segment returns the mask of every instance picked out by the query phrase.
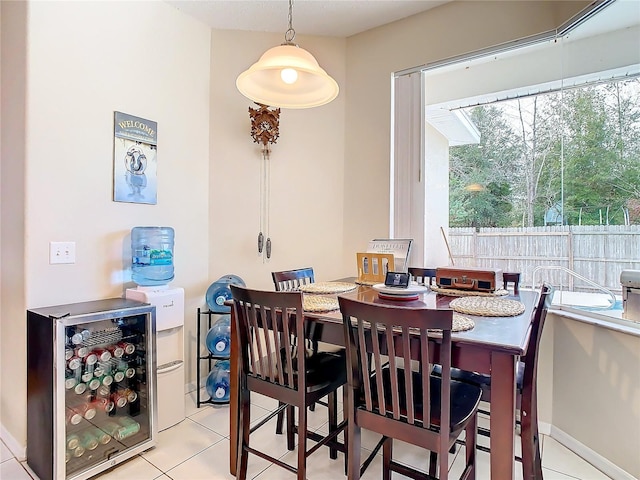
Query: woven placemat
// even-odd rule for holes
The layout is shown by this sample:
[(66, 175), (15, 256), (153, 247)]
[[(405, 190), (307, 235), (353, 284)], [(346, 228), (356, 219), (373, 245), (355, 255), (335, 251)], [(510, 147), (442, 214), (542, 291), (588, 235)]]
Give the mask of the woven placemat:
[(470, 330), (474, 328), (475, 324), (474, 320), (470, 318), (459, 314), (454, 312), (453, 317), (452, 328), (452, 332), (458, 332)]
[(339, 309), (339, 305), (338, 301), (336, 297), (320, 295), (303, 295), (303, 310), (309, 312), (327, 312), (337, 310)]
[(459, 313), (482, 316), (514, 316), (522, 314), (525, 310), (524, 304), (520, 301), (501, 298), (491, 297), (468, 296), (454, 299), (449, 304), (450, 308)]
[(357, 285), (353, 283), (343, 282), (318, 282), (298, 286), (298, 290), (304, 293), (321, 294), (335, 294), (348, 292), (356, 289)]
[(493, 292), (482, 292), (476, 291), (455, 289), (447, 288), (443, 288), (435, 286), (430, 286), (431, 290), (439, 294), (447, 296), (461, 297), (472, 296), (497, 297), (509, 295), (509, 291), (505, 289), (498, 289)]

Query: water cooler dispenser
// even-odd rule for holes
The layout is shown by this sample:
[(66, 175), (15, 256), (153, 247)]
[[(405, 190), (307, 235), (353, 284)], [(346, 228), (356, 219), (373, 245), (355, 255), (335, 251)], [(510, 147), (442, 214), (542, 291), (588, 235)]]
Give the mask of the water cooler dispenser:
[(156, 333), (157, 369), (157, 402), (158, 432), (185, 420), (185, 398), (184, 345), (184, 288), (170, 288), (167, 284), (158, 286), (140, 286), (126, 290), (126, 297), (156, 306)]

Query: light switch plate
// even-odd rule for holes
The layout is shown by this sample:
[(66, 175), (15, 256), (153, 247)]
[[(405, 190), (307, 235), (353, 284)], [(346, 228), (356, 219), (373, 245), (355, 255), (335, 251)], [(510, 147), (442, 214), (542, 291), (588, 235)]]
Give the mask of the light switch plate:
[(50, 242), (50, 264), (74, 264), (76, 260), (76, 242)]

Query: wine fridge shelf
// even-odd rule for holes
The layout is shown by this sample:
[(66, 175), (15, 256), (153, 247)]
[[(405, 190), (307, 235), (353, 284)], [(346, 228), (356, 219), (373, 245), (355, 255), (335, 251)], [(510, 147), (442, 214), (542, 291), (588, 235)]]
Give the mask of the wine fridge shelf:
[[(199, 355), (197, 361), (197, 409), (202, 405), (210, 404), (215, 405), (222, 405), (229, 404), (229, 400), (224, 401), (214, 400), (207, 395), (209, 399), (201, 400), (202, 388), (202, 362), (207, 362), (207, 375), (211, 370), (215, 361), (224, 360), (229, 360), (229, 356), (223, 356), (211, 354), (206, 344), (206, 334), (212, 326), (212, 316), (221, 314), (208, 310), (203, 312), (199, 307), (197, 310), (197, 332), (198, 352), (204, 346), (205, 351), (209, 353), (205, 355)], [(203, 335), (202, 330), (202, 324), (204, 320), (207, 326)]]

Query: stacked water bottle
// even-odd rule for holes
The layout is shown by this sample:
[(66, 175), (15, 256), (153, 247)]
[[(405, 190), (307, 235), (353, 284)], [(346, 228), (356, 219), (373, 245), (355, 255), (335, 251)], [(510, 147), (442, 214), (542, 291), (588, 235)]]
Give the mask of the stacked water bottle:
[(229, 402), (229, 379), (230, 367), (228, 358), (230, 354), (230, 345), (231, 341), (230, 332), (230, 315), (227, 314), (222, 316), (209, 330), (206, 337), (206, 345), (211, 355), (217, 358), (223, 358), (216, 361), (207, 378), (206, 383), (206, 389), (211, 401), (218, 402)]
[(216, 360), (209, 373), (206, 382), (206, 390), (212, 403), (228, 403), (230, 398), (230, 363), (228, 359), (230, 355), (231, 338), (230, 307), (223, 303), (232, 298), (229, 286), (234, 285), (246, 286), (244, 281), (238, 276), (229, 274), (223, 276), (211, 285), (206, 293), (206, 301), (210, 312), (221, 315), (211, 326), (207, 333), (205, 343), (212, 357)]

